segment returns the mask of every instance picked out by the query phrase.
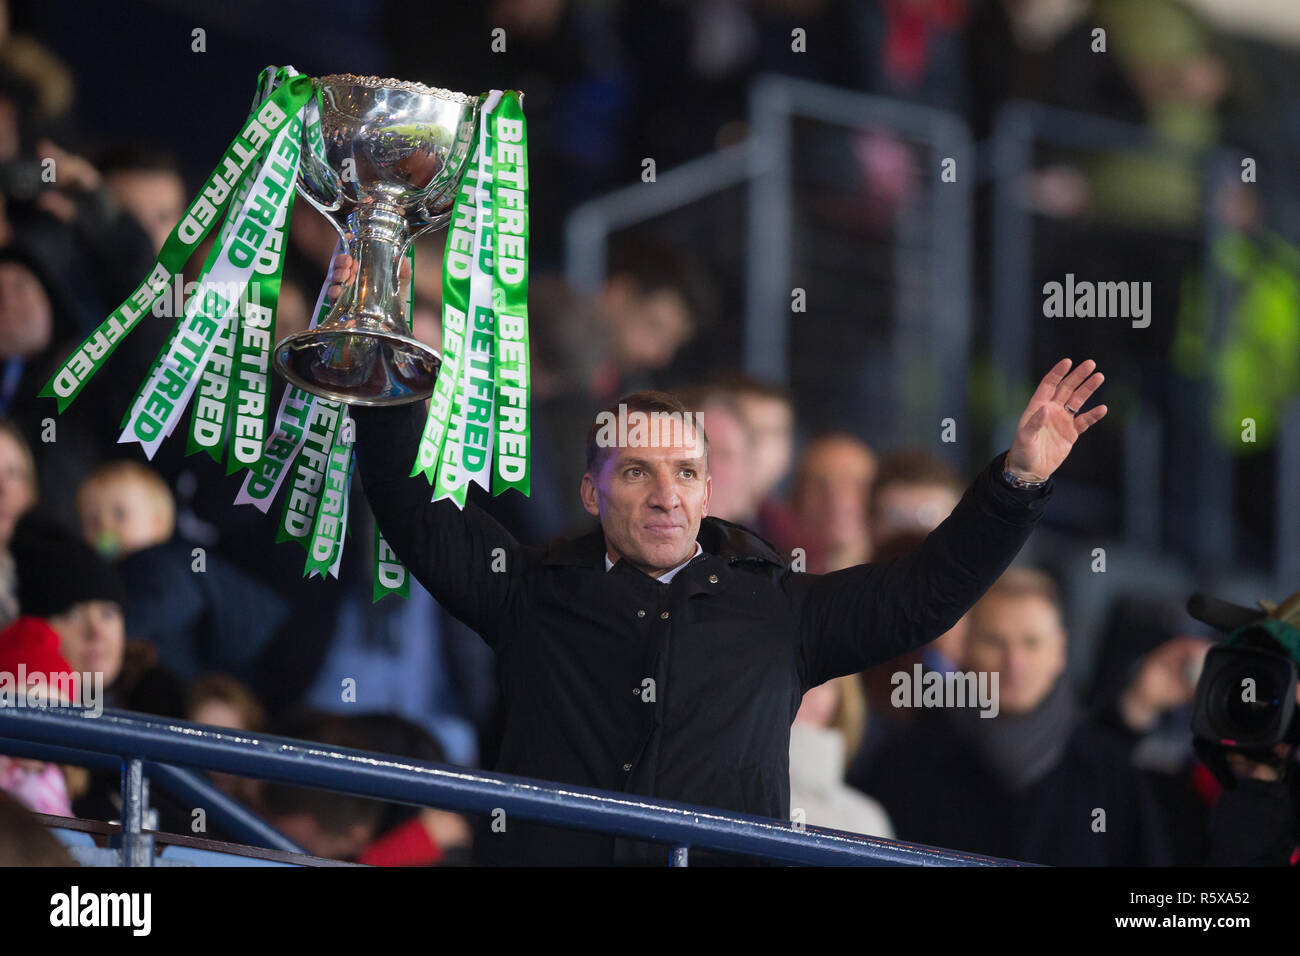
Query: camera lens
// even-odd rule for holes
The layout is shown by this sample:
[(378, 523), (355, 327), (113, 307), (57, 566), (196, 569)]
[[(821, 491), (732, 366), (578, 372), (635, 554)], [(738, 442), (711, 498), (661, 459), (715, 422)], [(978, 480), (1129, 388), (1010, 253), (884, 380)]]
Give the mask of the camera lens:
[(1246, 738), (1266, 733), (1277, 723), (1281, 710), (1281, 689), (1269, 670), (1244, 663), (1226, 668), (1219, 676), (1212, 688), (1209, 702), (1214, 725), (1220, 729), (1223, 737)]

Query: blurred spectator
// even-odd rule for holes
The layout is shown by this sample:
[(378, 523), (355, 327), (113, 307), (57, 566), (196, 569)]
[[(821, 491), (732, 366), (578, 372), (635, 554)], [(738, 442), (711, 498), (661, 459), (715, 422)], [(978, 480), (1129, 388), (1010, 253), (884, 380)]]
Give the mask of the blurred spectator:
[[(102, 675), (103, 706), (180, 718), (184, 711), (184, 689), (176, 678), (158, 665), (150, 645), (126, 640), (123, 612), (124, 592), (118, 572), (92, 549), (61, 526), (30, 513), (17, 524), (10, 546), (17, 570), (20, 617), (11, 628), (33, 618), (40, 619), (58, 635), (58, 650), (74, 672)], [(109, 820), (120, 815), (121, 789), (120, 773), (97, 771), (73, 786), (73, 808), (77, 816)], [(170, 806), (159, 814), (168, 823), (163, 829), (188, 826), (185, 812)]]
[[(1055, 71), (1044, 92), (1055, 105), (1144, 124), (1159, 141), (1189, 147), (1207, 146), (1219, 140), (1223, 107), (1233, 87), (1233, 77), (1220, 39), (1202, 16), (1183, 0), (1151, 0), (1137, 5), (1120, 0), (1093, 0), (1091, 15), (1062, 37), (1048, 58)], [(1111, 221), (1194, 228), (1201, 215), (1201, 172), (1190, 155), (1117, 152), (1099, 154), (1085, 163), (1079, 200), (1058, 207), (1045, 180), (1037, 192), (1048, 211), (1072, 216), (1085, 206), (1090, 214)], [(1106, 55), (1094, 53), (1092, 30), (1105, 29)], [(1048, 170), (1059, 177), (1069, 168)]]
[[(944, 674), (957, 669), (964, 657), (970, 617), (969, 613), (960, 618), (949, 630), (924, 647), (873, 667), (860, 675), (866, 703), (865, 731), (856, 751), (850, 750), (848, 779), (863, 779), (885, 745), (903, 727), (911, 723), (918, 716), (912, 709), (891, 706), (891, 698), (895, 687), (893, 676), (898, 673), (914, 674), (914, 666), (920, 664), (924, 672), (935, 671)], [(895, 534), (882, 544), (871, 556), (874, 563), (887, 563), (909, 555), (921, 546), (928, 534), (918, 531)]]
[(59, 636), (61, 652), (76, 671), (102, 674), (105, 688), (114, 684), (121, 671), (125, 639), (123, 608), (125, 599), (120, 577), (102, 558), (59, 526), (30, 514), (18, 522), (11, 546), (17, 569), (21, 614), (46, 620)]
[(6, 245), (18, 237), (60, 280), (61, 288), (80, 313), (104, 314), (132, 293), (154, 259), (148, 234), (113, 200), (99, 171), (90, 161), (56, 143), (34, 117), (34, 103), (22, 83), (0, 70), (0, 194), (3, 198), (0, 238)]
[(173, 536), (175, 507), (170, 491), (158, 473), (136, 462), (123, 460), (102, 465), (85, 478), (76, 496), (83, 537), (106, 556), (114, 559), (125, 586), (126, 625), (133, 637), (153, 644), (163, 665), (183, 680), (192, 680), (209, 671), (224, 672), (251, 681), (258, 657), (288, 617), (288, 609), (275, 592), (220, 558)]
[(1142, 595), (1119, 598), (1111, 610), (1085, 701), (1098, 722), (1113, 731), (1129, 750), (1131, 764), (1143, 773), (1153, 789), (1174, 837), (1175, 865), (1201, 865), (1208, 851), (1209, 810), (1221, 789), (1211, 773), (1194, 754), (1191, 743), (1192, 704), (1201, 667), (1212, 641), (1187, 633), (1183, 610), (1172, 602), (1153, 600)]
[(72, 867), (77, 865), (62, 844), (18, 801), (0, 792), (0, 867), (21, 867), (44, 866)]
[(595, 379), (600, 397), (608, 399), (627, 392), (631, 381), (647, 372), (666, 368), (678, 350), (695, 336), (702, 312), (700, 280), (689, 259), (679, 248), (663, 240), (648, 238), (616, 240), (609, 252), (606, 277), (597, 298), (597, 316), (607, 332), (609, 349), (604, 366), (597, 369)]
[(168, 540), (174, 527), (175, 509), (170, 491), (158, 475), (146, 466), (130, 460), (121, 460), (100, 466), (84, 480), (78, 490), (77, 503), (83, 538), (109, 559), (126, 557)]
[[(378, 866), (469, 865), (472, 830), (466, 818), (460, 814), (429, 807), (415, 807), (399, 804), (388, 804), (378, 827), (379, 836), (358, 856), (358, 862)], [(401, 756), (429, 763), (446, 763), (446, 757), (437, 742), (418, 725), (394, 715), (385, 713), (367, 713), (349, 718), (349, 726), (365, 738), (367, 749)]]
[(791, 395), (787, 387), (768, 384), (744, 375), (734, 375), (719, 381), (719, 388), (735, 397), (754, 436), (756, 446), (754, 470), (755, 493), (764, 501), (776, 492), (789, 475), (793, 457), (794, 431), (794, 413)]
[(796, 467), (792, 503), (795, 520), (806, 539), (795, 543), (807, 551), (809, 573), (825, 573), (865, 563), (871, 556), (871, 542), (867, 520), (867, 499), (876, 471), (876, 459), (870, 448), (858, 438), (844, 433), (834, 433), (816, 438), (806, 446)]
[(267, 725), (266, 715), (259, 701), (244, 684), (224, 674), (210, 674), (191, 684), (187, 696), (187, 720), (254, 733), (264, 732)]
[(947, 517), (960, 499), (964, 486), (954, 471), (945, 463), (928, 452), (918, 449), (894, 451), (882, 459), (871, 489), (869, 523), (872, 542), (877, 547), (894, 535), (911, 531), (930, 532)]
[(967, 96), (962, 32), (967, 20), (969, 4), (963, 0), (882, 0), (878, 3), (845, 5), (854, 46), (859, 55), (854, 60), (856, 86), (866, 91), (909, 100), (957, 112), (963, 111)]
[(147, 645), (127, 641), (124, 614), (125, 592), (118, 571), (85, 543), (59, 525), (30, 513), (19, 521), (10, 546), (17, 569), (20, 613), (44, 619), (59, 636), (59, 649), (75, 671), (102, 674), (106, 705), (177, 717), (184, 712), (182, 687), (171, 673), (158, 666)]
[[(139, 369), (130, 345), (114, 354), (114, 369), (91, 380), (69, 413), (56, 419), (53, 403), (37, 395), (79, 333), (73, 313), (58, 285), (30, 252), (15, 246), (0, 247), (0, 413), (7, 415), (33, 452), (40, 495), (37, 510), (67, 525), (75, 522), (75, 490), (82, 477), (95, 466), (120, 432), (120, 417), (139, 378), (131, 378)], [(139, 347), (151, 341), (141, 337)]]
[(846, 785), (844, 778), (846, 755), (854, 753), (860, 740), (865, 716), (865, 705), (857, 677), (851, 675), (829, 681), (806, 692), (791, 727), (790, 758), (792, 820), (798, 810), (804, 811), (802, 821), (808, 825), (826, 827), (888, 838), (895, 836), (888, 817), (878, 802)]
[(755, 441), (753, 492), (757, 505), (755, 529), (781, 552), (789, 554), (792, 548), (798, 546), (798, 525), (792, 510), (777, 493), (787, 481), (792, 465), (794, 441), (794, 411), (792, 397), (788, 388), (766, 383), (742, 374), (734, 374), (720, 380), (719, 387), (735, 396)]
[(184, 181), (174, 158), (167, 152), (137, 142), (116, 147), (101, 154), (98, 165), (105, 186), (117, 205), (129, 213), (150, 238), (155, 254), (159, 252), (168, 236), (186, 210), (187, 199)]
[(9, 420), (0, 418), (0, 628), (11, 622), (18, 616), (17, 578), (9, 545), (17, 520), (35, 503), (37, 494), (35, 466), (30, 450), (18, 429)]
[(754, 433), (735, 395), (717, 388), (707, 387), (701, 389), (684, 389), (679, 394), (680, 400), (702, 418), (709, 444), (708, 457), (708, 473), (712, 484), (706, 512), (709, 515), (749, 527), (756, 523), (758, 501), (757, 472), (757, 445)]
[[(376, 836), (385, 805), (375, 800), (321, 790), (311, 789), (270, 781), (263, 781), (259, 789), (259, 812), (269, 823), (314, 856), (349, 861), (354, 860)], [(342, 717), (305, 712), (288, 717), (274, 729), (278, 735), (351, 749), (365, 749), (367, 742), (364, 734), (353, 728)]]
[(75, 79), (67, 63), (36, 38), (12, 31), (9, 1), (3, 0), (0, 4), (0, 67), (26, 86), (31, 91), (33, 120), (44, 128), (54, 128), (67, 122), (72, 111), (76, 94)]
[(1064, 673), (1066, 637), (1056, 585), (1044, 573), (1025, 567), (1010, 568), (970, 612), (971, 626), (964, 665), (974, 673), (999, 673), (995, 717), (982, 707), (952, 705), (925, 710), (885, 748), (864, 779), (851, 781), (882, 801), (902, 839), (1051, 865), (1164, 865), (1170, 860), (1165, 825), (1145, 781), (1130, 767), (1123, 746), (1081, 717)]
[[(253, 694), (244, 684), (225, 674), (209, 674), (190, 685), (187, 695), (186, 718), (192, 722), (257, 734), (265, 732), (267, 720), (263, 707)], [(257, 795), (257, 782), (246, 777), (211, 771), (209, 775), (215, 786), (246, 805), (253, 804)]]
[[(39, 674), (47, 700), (51, 688), (73, 686), (63, 682), (70, 679), (73, 669), (59, 651), (59, 635), (44, 621), (36, 617), (23, 617), (0, 631), (0, 673), (16, 684), (21, 666), (28, 677), (28, 685), (15, 687), (27, 702), (34, 702), (30, 677)], [(72, 816), (67, 782), (58, 764), (38, 760), (17, 758), (0, 755), (0, 788), (34, 812), (63, 816)]]

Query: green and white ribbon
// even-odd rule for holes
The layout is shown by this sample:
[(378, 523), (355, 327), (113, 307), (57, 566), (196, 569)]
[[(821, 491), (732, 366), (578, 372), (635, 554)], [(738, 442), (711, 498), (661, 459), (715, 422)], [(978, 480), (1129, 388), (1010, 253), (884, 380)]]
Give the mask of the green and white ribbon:
[[(284, 253), (288, 238), (287, 227), (293, 204), (294, 193), (291, 185), (287, 204), (281, 207), (268, 237), (268, 244), (255, 261), (253, 281), (241, 302), (231, 379), (229, 418), (232, 428), (227, 472), (232, 473), (242, 467), (251, 468), (259, 464), (267, 435), (270, 377)], [(298, 162), (295, 155), (291, 183), (296, 179)]]
[(339, 403), (316, 397), (309, 405), (302, 442), (295, 459), (292, 471), (293, 481), (283, 507), (277, 541), (296, 540), (307, 549), (314, 533), (324, 491), (325, 481), (331, 455), (334, 450), (342, 410)]
[(519, 95), (508, 93), (493, 114), (493, 169), (492, 196), (495, 261), (492, 302), (496, 312), (495, 395), (494, 416), (496, 443), (493, 495), (513, 487), (527, 496), (530, 492), (529, 464), (530, 454), (527, 299), (528, 277), (528, 179), (526, 129)]
[[(324, 400), (291, 384), (287, 384), (280, 401), (273, 428), (258, 464), (249, 470), (234, 503), (238, 505), (249, 504), (266, 513), (293, 465), (306, 439), (308, 426), (315, 402)], [(308, 328), (315, 328), (331, 307), (327, 297), (328, 281), (321, 285)], [(333, 258), (341, 254), (344, 248), (341, 241), (336, 245)]]
[(433, 500), (448, 498), (463, 508), (470, 482), (497, 493), (510, 486), (529, 492), (528, 464), (527, 287), (528, 188), (526, 168), (526, 131), (518, 93), (494, 90), (482, 99), (477, 145), (456, 200), (444, 256), (443, 361), (412, 475), (422, 473), (434, 483)]
[[(218, 247), (215, 263), (200, 278), (199, 288), (188, 303), (177, 336), (138, 399), (119, 443), (138, 442), (151, 460), (162, 440), (170, 435), (192, 395), (217, 339), (225, 334), (263, 256), (271, 254), (279, 261), (278, 249), (271, 251), (273, 236), (278, 241), (277, 221), (282, 222), (295, 186), (303, 118), (297, 113), (286, 117), (274, 137), (250, 193), (226, 242)], [(249, 320), (254, 322), (261, 312), (249, 312)], [(279, 277), (275, 275), (273, 293), (278, 291)], [(261, 295), (255, 294), (249, 298), (260, 301)]]
[[(253, 175), (283, 128), (297, 119), (312, 90), (311, 78), (299, 76), (288, 79), (264, 102), (227, 149), (223, 157), (164, 244), (154, 266), (133, 294), (110, 314), (70, 356), (43, 387), (39, 395), (56, 399), (59, 413), (66, 409), (160, 296), (165, 294), (176, 276), (225, 211), (247, 176)], [(213, 318), (192, 324), (188, 307), (185, 328), (167, 352), (189, 362), (194, 346), (206, 342), (199, 351), (206, 353), (217, 324)], [(222, 304), (209, 295), (196, 295), (190, 302), (199, 302), (195, 316), (219, 309)], [(149, 400), (166, 399), (167, 393), (149, 394)], [(150, 415), (164, 410), (165, 406), (156, 404)], [(179, 364), (171, 370), (173, 374), (181, 368)], [(133, 406), (131, 418), (138, 420)], [(168, 388), (176, 388), (168, 378)]]
[[(238, 332), (239, 317), (236, 311), (230, 323), (215, 340), (212, 353), (199, 379), (198, 395), (193, 405), (187, 449), (187, 455), (202, 450), (219, 462), (225, 449), (235, 336)], [(146, 386), (153, 378), (154, 372), (146, 382)]]
[(346, 529), (352, 458), (351, 424), (345, 410), (340, 417), (325, 468), (322, 491), (319, 497), (311, 533), (304, 576), (330, 573), (337, 578), (337, 567), (342, 551), (343, 537)]
[(373, 537), (373, 573), (372, 604), (391, 594), (396, 594), (404, 598), (409, 598), (410, 575), (386, 541), (375, 521)]

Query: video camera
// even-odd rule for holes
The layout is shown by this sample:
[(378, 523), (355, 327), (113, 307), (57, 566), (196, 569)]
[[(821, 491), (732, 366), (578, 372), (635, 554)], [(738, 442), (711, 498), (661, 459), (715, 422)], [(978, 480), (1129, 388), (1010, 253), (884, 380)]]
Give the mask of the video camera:
[(1236, 779), (1226, 757), (1234, 752), (1254, 761), (1278, 766), (1283, 762), (1274, 749), (1278, 743), (1300, 744), (1300, 713), (1295, 700), (1300, 667), (1300, 629), (1292, 622), (1300, 608), (1300, 591), (1276, 608), (1257, 610), (1196, 594), (1188, 602), (1188, 612), (1194, 617), (1228, 634), (1226, 639), (1208, 652), (1196, 688), (1192, 725), (1195, 752), (1225, 787), (1234, 787)]

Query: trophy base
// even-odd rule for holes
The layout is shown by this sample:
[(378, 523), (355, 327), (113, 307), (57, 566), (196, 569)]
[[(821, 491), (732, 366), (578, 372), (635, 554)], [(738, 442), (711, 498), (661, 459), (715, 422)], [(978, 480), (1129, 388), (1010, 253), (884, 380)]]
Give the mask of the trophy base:
[(321, 397), (349, 404), (372, 406), (400, 405), (425, 400), (432, 394), (442, 360), (437, 351), (413, 338), (376, 330), (309, 330), (287, 337), (275, 349), (274, 366), (291, 384)]

